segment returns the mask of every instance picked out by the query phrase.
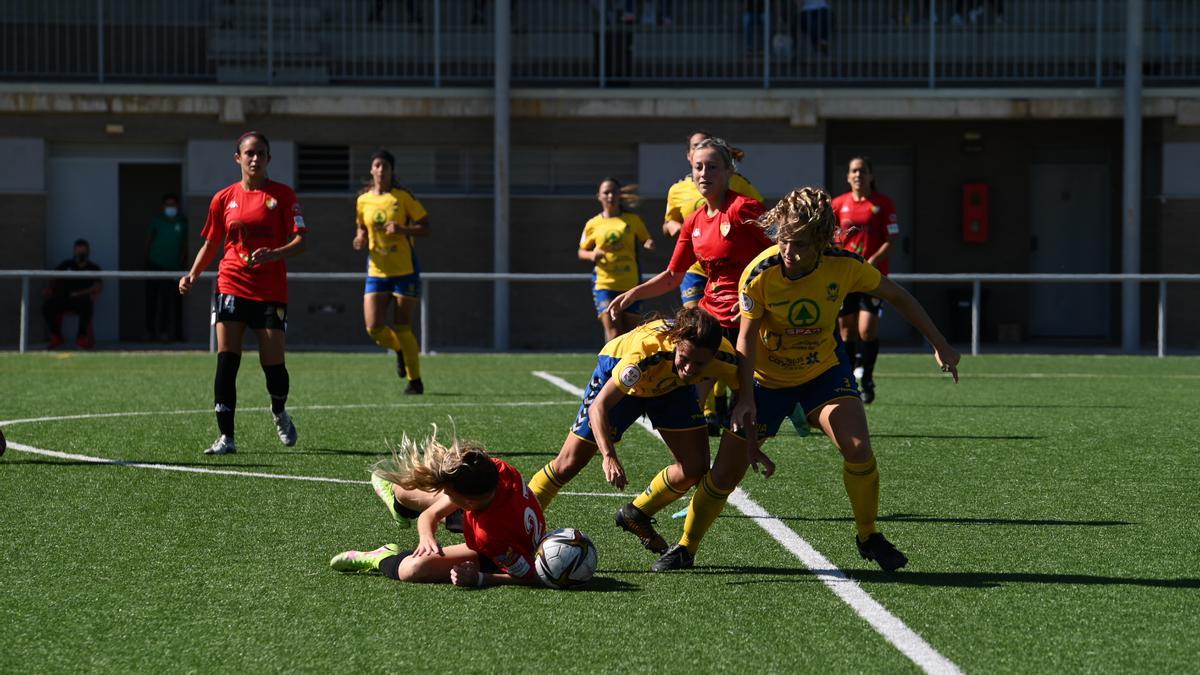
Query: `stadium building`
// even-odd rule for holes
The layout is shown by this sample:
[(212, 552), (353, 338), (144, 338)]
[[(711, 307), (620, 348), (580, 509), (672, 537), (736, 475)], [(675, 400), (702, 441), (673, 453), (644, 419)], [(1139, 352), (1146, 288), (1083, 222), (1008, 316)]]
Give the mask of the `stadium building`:
[[(1200, 10), (1189, 0), (1009, 0), (1001, 2), (830, 0), (822, 13), (792, 2), (560, 0), (15, 0), (0, 14), (0, 232), (0, 269), (48, 269), (67, 256), (76, 237), (90, 239), (95, 261), (106, 270), (141, 270), (146, 226), (165, 193), (181, 193), (193, 254), (212, 194), (237, 179), (233, 139), (254, 128), (272, 139), (271, 177), (296, 187), (311, 230), (309, 249), (288, 264), (292, 272), (362, 272), (363, 254), (352, 249), (355, 197), (367, 174), (369, 153), (382, 145), (397, 155), (397, 175), (427, 206), (434, 235), (417, 243), (423, 272), (588, 273), (574, 252), (583, 223), (596, 212), (595, 189), (604, 175), (640, 184), (642, 214), (660, 246), (641, 260), (647, 273), (663, 269), (673, 246), (658, 231), (667, 187), (686, 173), (685, 140), (696, 129), (707, 129), (747, 151), (742, 171), (770, 200), (803, 183), (845, 192), (846, 159), (864, 153), (873, 159), (879, 190), (895, 199), (903, 234), (891, 260), (892, 273), (1195, 273), (1200, 243), (1194, 232), (1200, 203)], [(589, 349), (601, 340), (585, 281), (508, 282), (428, 280), (428, 349)], [(982, 287), (981, 336), (986, 345), (1027, 342), (1134, 351), (1154, 344), (1159, 285), (1148, 282), (1129, 295), (1120, 284), (990, 283)], [(293, 282), (289, 343), (312, 346), (367, 346), (361, 326), (361, 280)], [(96, 336), (101, 343), (135, 342), (142, 333), (142, 281), (107, 282), (97, 307)], [(970, 283), (917, 282), (909, 286), (956, 342), (970, 339)], [(1165, 319), (1168, 346), (1188, 350), (1200, 347), (1200, 325), (1191, 316), (1200, 288), (1176, 282)], [(20, 279), (0, 278), (0, 345), (16, 346), (20, 329)], [(186, 334), (195, 343), (207, 342), (207, 297), (199, 292), (185, 300)], [(915, 344), (918, 336), (901, 320), (882, 322), (885, 341)], [(46, 340), (39, 320), (30, 318), (32, 344)]]

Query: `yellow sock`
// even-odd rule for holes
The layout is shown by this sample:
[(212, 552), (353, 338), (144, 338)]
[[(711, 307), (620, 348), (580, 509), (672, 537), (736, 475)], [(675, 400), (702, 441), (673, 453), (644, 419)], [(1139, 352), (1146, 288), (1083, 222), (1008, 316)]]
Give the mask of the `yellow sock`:
[(709, 393), (703, 404), (703, 413), (706, 418), (716, 416), (715, 397), (715, 391), (716, 387), (714, 386), (709, 392)]
[(366, 329), (369, 335), (375, 343), (393, 351), (398, 351), (401, 347), (400, 343), (397, 339), (395, 334), (390, 327), (384, 326), (376, 328), (372, 328)]
[(538, 500), (543, 510), (547, 509), (550, 503), (557, 495), (564, 484), (559, 478), (548, 463), (529, 480), (528, 486)]
[(865, 541), (870, 534), (876, 532), (876, 522), (878, 511), (880, 488), (879, 474), (877, 467), (876, 459), (873, 457), (862, 463), (843, 462), (843, 477), (844, 485), (850, 500), (858, 535), (860, 541)]
[(690, 552), (695, 554), (700, 544), (701, 540), (720, 514), (726, 504), (728, 496), (733, 490), (723, 490), (716, 487), (711, 480), (711, 474), (706, 473), (702, 478), (693, 495), (685, 522), (684, 529), (680, 542)]
[(420, 350), (417, 340), (410, 326), (400, 325), (393, 329), (397, 339), (399, 348), (403, 354), (407, 376), (410, 381), (421, 379), (419, 354)]
[(680, 490), (670, 485), (667, 476), (669, 467), (661, 470), (643, 492), (633, 501), (633, 505), (647, 515), (653, 515), (668, 505), (686, 494), (687, 490)]

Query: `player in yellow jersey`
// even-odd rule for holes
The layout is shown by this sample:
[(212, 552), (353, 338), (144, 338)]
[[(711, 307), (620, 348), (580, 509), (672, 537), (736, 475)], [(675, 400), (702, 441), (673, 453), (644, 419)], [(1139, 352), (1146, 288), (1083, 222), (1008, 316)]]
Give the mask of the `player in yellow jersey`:
[[(930, 341), (937, 364), (957, 381), (959, 356), (911, 294), (888, 279), (854, 253), (832, 247), (837, 221), (829, 194), (817, 187), (794, 190), (759, 220), (778, 242), (761, 253), (745, 268), (740, 283), (741, 325), (737, 348), (740, 358), (739, 379), (743, 390), (754, 394), (740, 396), (733, 410), (734, 428), (753, 442), (775, 436), (783, 419), (801, 405), (810, 424), (822, 428), (843, 456), (843, 482), (851, 503), (857, 531), (856, 543), (859, 554), (889, 572), (907, 565), (907, 558), (876, 530), (879, 495), (879, 473), (870, 442), (866, 415), (849, 362), (838, 335), (837, 315), (847, 293), (866, 293), (886, 300)], [(691, 502), (682, 540), (657, 561), (651, 569), (658, 571), (691, 567), (701, 538), (723, 508), (727, 498), (756, 458), (743, 452), (726, 452), (722, 445), (710, 473), (704, 477)], [(775, 470), (773, 464), (758, 454), (767, 476)]]
[(660, 471), (647, 488), (633, 501), (616, 512), (616, 525), (636, 535), (646, 548), (660, 554), (667, 549), (667, 542), (653, 529), (653, 515), (686, 493), (708, 469), (710, 457), (707, 434), (692, 384), (705, 379), (720, 379), (736, 387), (737, 366), (732, 344), (722, 336), (720, 324), (702, 308), (683, 308), (670, 320), (652, 320), (613, 340), (602, 349), (574, 423), (557, 457), (536, 473), (528, 485), (546, 509), (562, 487), (572, 480), (599, 451), (602, 456), (605, 480), (620, 490), (627, 485), (627, 476), (614, 448), (624, 432), (643, 414), (647, 416), (677, 461)]
[[(427, 212), (423, 206), (411, 193), (396, 182), (394, 172), (395, 160), (390, 152), (381, 149), (372, 154), (369, 185), (358, 197), (356, 205), (356, 235), (353, 241), (354, 250), (368, 250), (368, 267), (363, 306), (366, 331), (376, 343), (396, 352), (398, 376), (410, 380), (404, 394), (424, 394), (419, 361), (420, 348), (412, 329), (413, 315), (420, 301), (420, 270), (414, 247), (414, 237), (429, 236), (430, 230)], [(394, 299), (395, 306), (391, 322), (388, 315)]]
[(603, 211), (586, 222), (578, 247), (578, 259), (594, 263), (593, 282), (593, 299), (595, 310), (604, 328), (606, 343), (634, 328), (640, 321), (640, 303), (633, 304), (615, 318), (609, 316), (608, 308), (612, 298), (640, 284), (638, 248), (654, 251), (654, 242), (640, 216), (623, 208), (622, 201), (634, 201), (636, 196), (612, 177), (601, 180), (597, 196)]
[[(690, 173), (668, 189), (666, 209), (662, 228), (665, 235), (672, 238), (677, 237), (687, 217), (705, 202)], [(715, 436), (720, 435), (720, 421), (728, 416), (727, 396), (723, 386), (718, 383), (708, 394), (703, 407), (710, 435)], [(696, 306), (703, 294), (708, 278), (698, 261), (687, 270), (680, 286), (681, 303), (686, 307)], [(759, 191), (741, 174), (734, 172), (730, 178), (728, 189), (761, 202), (766, 202)], [(713, 136), (709, 131), (698, 130), (689, 135), (686, 157), (690, 168), (693, 161), (693, 153), (700, 142)], [(730, 148), (735, 161), (741, 161), (746, 154), (739, 148)]]

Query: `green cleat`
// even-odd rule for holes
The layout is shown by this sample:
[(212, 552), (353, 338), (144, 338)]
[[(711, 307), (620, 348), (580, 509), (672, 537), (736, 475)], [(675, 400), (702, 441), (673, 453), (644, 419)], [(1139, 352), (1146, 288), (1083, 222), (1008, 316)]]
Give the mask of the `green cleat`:
[(378, 573), (380, 561), (399, 554), (399, 547), (395, 544), (387, 544), (371, 551), (362, 551), (354, 550), (346, 551), (335, 556), (330, 561), (330, 567), (336, 571), (344, 573)]
[(371, 478), (371, 484), (375, 493), (384, 504), (395, 522), (401, 527), (407, 528), (411, 526), (411, 521), (402, 515), (397, 510), (397, 503), (393, 489), (393, 484), (377, 474), (372, 473)]

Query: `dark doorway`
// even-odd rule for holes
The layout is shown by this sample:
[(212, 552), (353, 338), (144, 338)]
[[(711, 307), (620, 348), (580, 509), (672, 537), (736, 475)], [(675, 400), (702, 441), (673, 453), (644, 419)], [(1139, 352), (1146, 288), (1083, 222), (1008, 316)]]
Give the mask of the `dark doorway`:
[[(163, 197), (168, 194), (181, 195), (182, 169), (179, 163), (122, 163), (119, 167), (119, 252), (120, 270), (145, 270), (149, 227), (154, 216), (162, 211)], [(147, 337), (147, 280), (127, 280), (121, 282), (121, 305), (119, 311), (119, 340), (128, 342), (144, 341)], [(179, 312), (175, 311), (171, 320), (170, 338), (184, 337)], [(186, 208), (180, 203), (180, 213), (186, 213)], [(188, 229), (194, 229), (195, 225), (188, 223)]]

